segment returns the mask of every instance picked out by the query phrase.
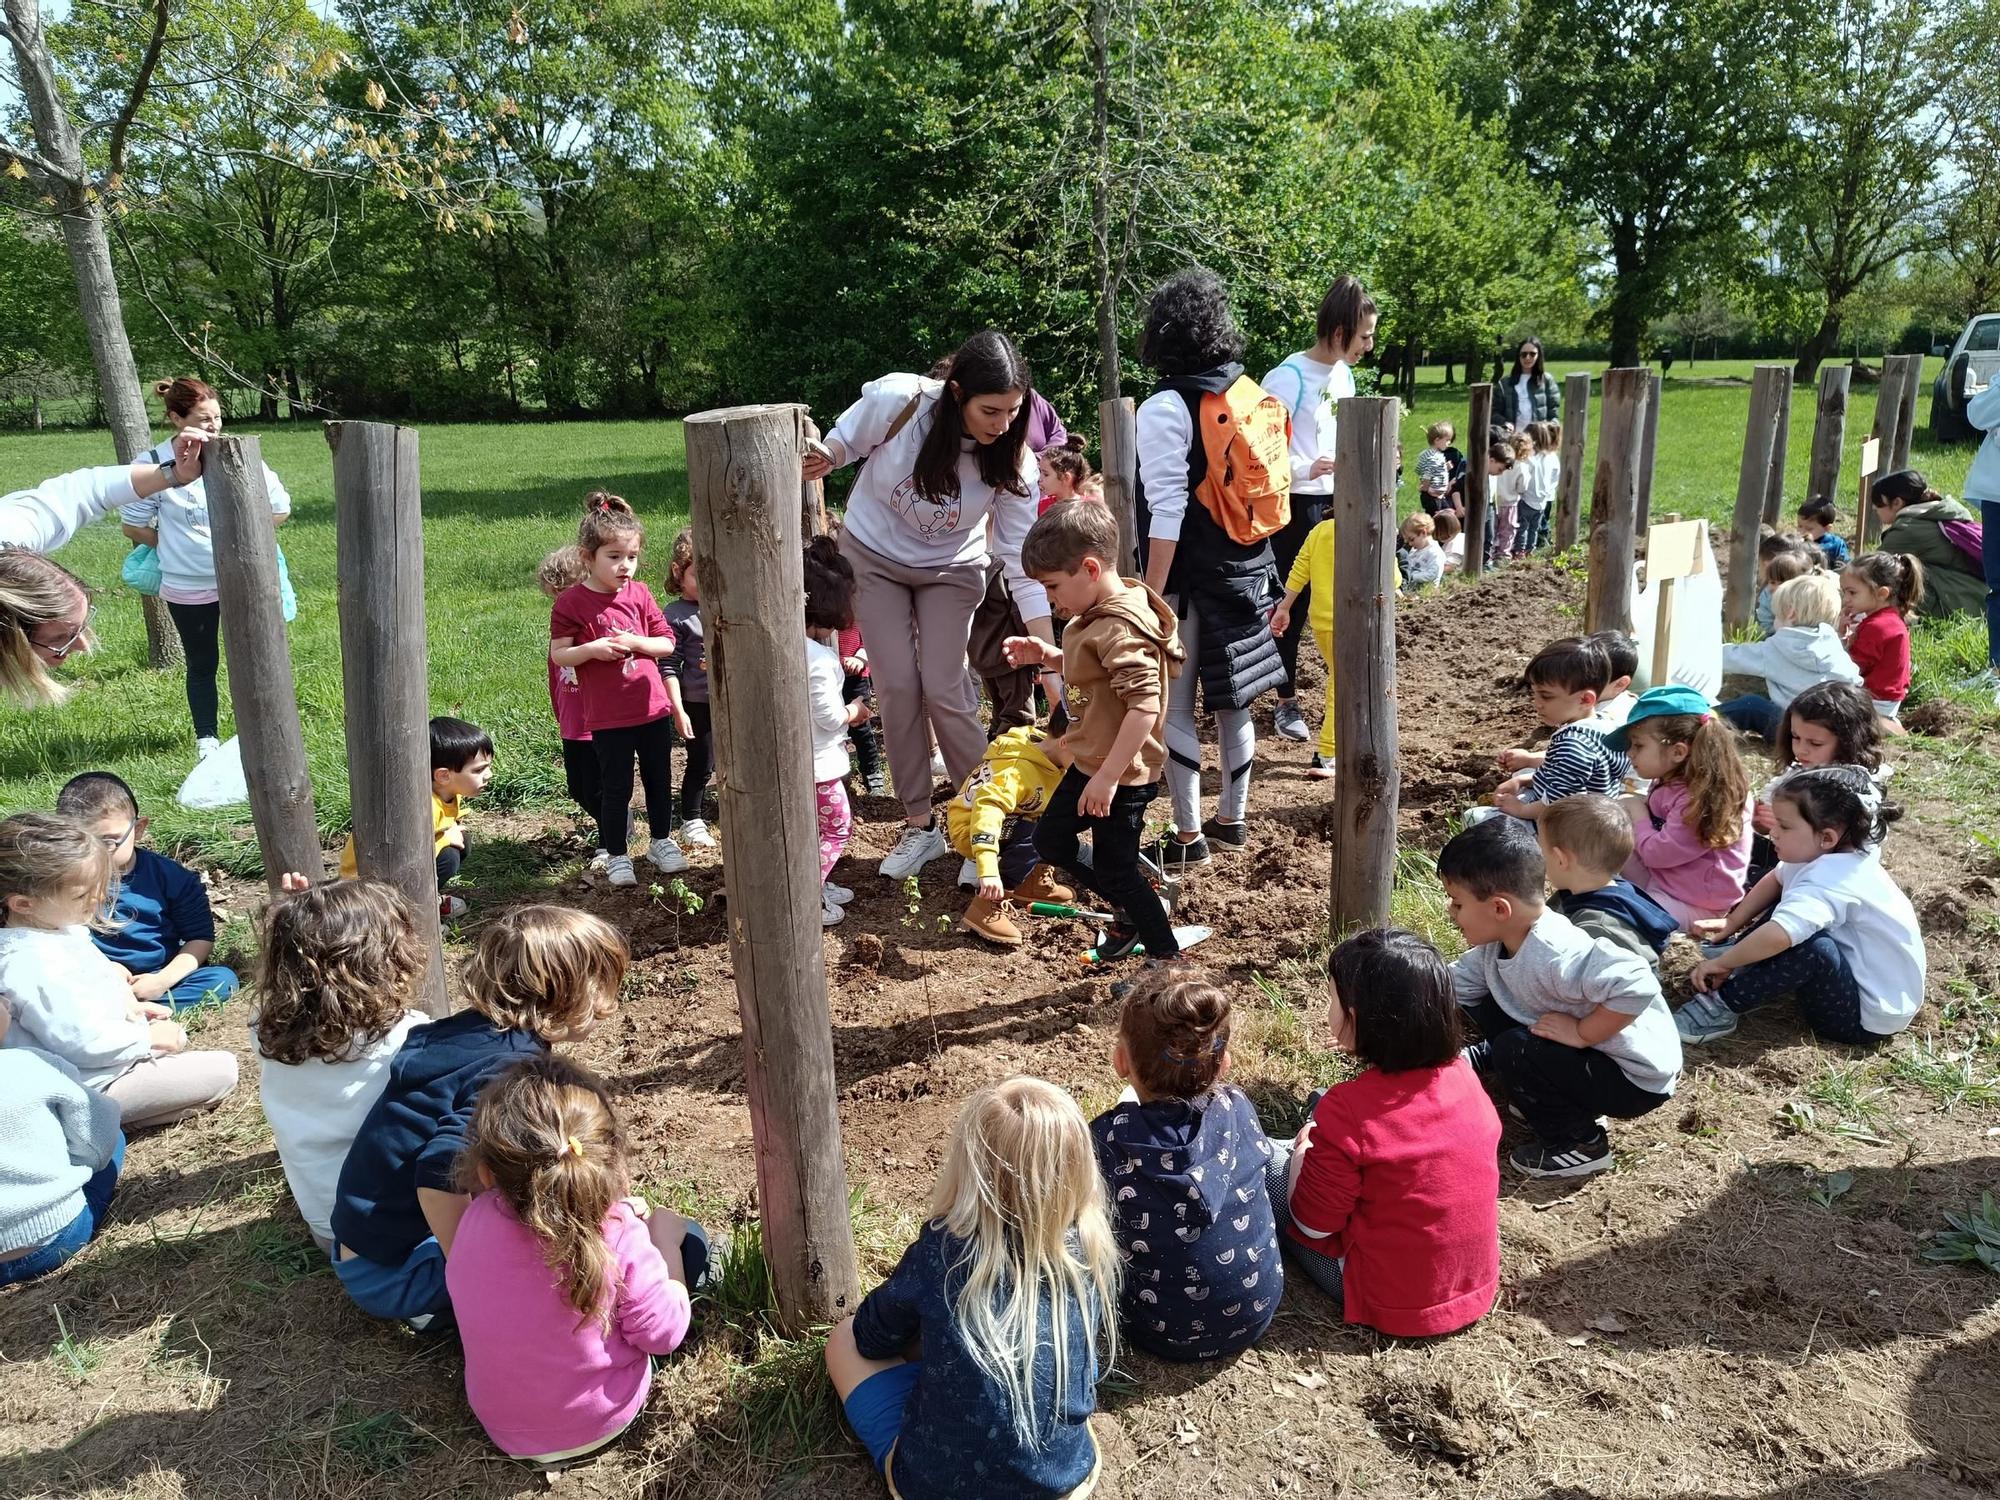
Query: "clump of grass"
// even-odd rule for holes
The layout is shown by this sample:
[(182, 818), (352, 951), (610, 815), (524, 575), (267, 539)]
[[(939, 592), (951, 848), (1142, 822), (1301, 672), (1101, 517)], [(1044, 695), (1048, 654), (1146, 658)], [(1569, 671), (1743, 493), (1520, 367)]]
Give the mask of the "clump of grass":
[(1962, 1105), (1985, 1107), (2000, 1105), (2000, 1077), (1981, 1068), (1975, 1049), (1956, 1052), (1942, 1050), (1934, 1040), (1927, 1038), (1890, 1056), (1886, 1065), (1891, 1078), (1913, 1085), (1929, 1095), (1941, 1111), (1948, 1112)]
[(1984, 691), (1961, 689), (1960, 684), (1982, 672), (1988, 665), (1988, 645), (1983, 617), (1963, 614), (1940, 620), (1923, 619), (1911, 633), (1911, 684), (1908, 697), (1913, 704), (1941, 698), (1957, 701), (1981, 716), (2000, 718), (1990, 689)]
[(102, 1364), (103, 1352), (96, 1344), (79, 1341), (70, 1333), (60, 1305), (53, 1309), (60, 1337), (52, 1346), (51, 1353), (63, 1371), (72, 1381), (80, 1384)]
[(329, 1433), (334, 1447), (361, 1467), (373, 1474), (384, 1474), (413, 1462), (421, 1443), (428, 1441), (427, 1436), (398, 1411), (367, 1412), (353, 1403), (343, 1400), (335, 1408)]

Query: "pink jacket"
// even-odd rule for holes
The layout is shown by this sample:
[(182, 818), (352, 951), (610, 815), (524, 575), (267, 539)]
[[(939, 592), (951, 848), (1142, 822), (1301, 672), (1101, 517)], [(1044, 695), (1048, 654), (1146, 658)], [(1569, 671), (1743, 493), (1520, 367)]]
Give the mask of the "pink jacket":
[(1650, 894), (1667, 897), (1686, 906), (1707, 911), (1725, 911), (1742, 897), (1750, 858), (1752, 797), (1745, 797), (1740, 835), (1734, 844), (1720, 849), (1706, 848), (1686, 819), (1689, 790), (1684, 780), (1656, 783), (1646, 800), (1650, 816), (1636, 819), (1634, 864), (1644, 877), (1635, 881)]

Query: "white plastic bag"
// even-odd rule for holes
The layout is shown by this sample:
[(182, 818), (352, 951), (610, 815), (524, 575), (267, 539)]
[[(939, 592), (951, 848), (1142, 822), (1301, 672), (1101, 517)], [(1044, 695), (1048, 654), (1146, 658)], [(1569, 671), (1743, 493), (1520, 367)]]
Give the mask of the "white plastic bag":
[[(1723, 583), (1712, 549), (1704, 538), (1698, 571), (1678, 579), (1673, 597), (1669, 671), (1670, 681), (1695, 688), (1714, 703), (1722, 689)], [(1659, 684), (1650, 681), (1659, 604), (1659, 586), (1655, 584), (1635, 593), (1634, 618), (1639, 670), (1633, 685), (1635, 693)]]
[(182, 805), (199, 809), (213, 809), (241, 805), (248, 802), (247, 784), (241, 760), (239, 739), (233, 736), (197, 764), (181, 786), (176, 798)]

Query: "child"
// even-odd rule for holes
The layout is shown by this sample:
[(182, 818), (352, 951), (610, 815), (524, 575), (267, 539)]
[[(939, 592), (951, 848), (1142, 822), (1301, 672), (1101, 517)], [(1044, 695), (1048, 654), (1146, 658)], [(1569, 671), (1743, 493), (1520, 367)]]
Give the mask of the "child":
[[(603, 812), (602, 779), (586, 715), (576, 667), (557, 665), (552, 658), (548, 663), (549, 690), (552, 709), (558, 725), (568, 794), (586, 814), (594, 830)], [(547, 553), (537, 569), (537, 584), (552, 604), (559, 595), (581, 582), (587, 572), (580, 549), (571, 544)], [(607, 870), (611, 857), (599, 832), (589, 868), (595, 871)]]
[(111, 854), (115, 885), (112, 921), (89, 933), (98, 951), (128, 972), (131, 997), (144, 1002), (164, 1001), (176, 1010), (229, 998), (239, 985), (232, 969), (208, 963), (215, 945), (215, 922), (206, 891), (195, 872), (143, 846), (151, 821), (139, 815), (134, 794), (123, 780), (110, 772), (87, 772), (71, 779), (57, 795), (57, 813), (81, 821)]
[(330, 1222), (335, 1272), (358, 1307), (376, 1317), (403, 1320), (421, 1330), (450, 1308), (444, 1262), (469, 1199), (459, 1188), (454, 1170), (479, 1093), (491, 1079), (519, 1060), (544, 1054), (557, 1042), (578, 1040), (614, 1011), (630, 954), (619, 931), (594, 915), (549, 904), (511, 908), (483, 929), (463, 977), (469, 1008), (411, 1031), (391, 1062), (385, 1088), (364, 1119), (341, 1167)]
[[(435, 867), (440, 894), (439, 915), (446, 920), (461, 916), (467, 909), (464, 899), (445, 892), (444, 887), (460, 873), (469, 847), (462, 819), (462, 801), (481, 794), (491, 781), (495, 746), (486, 731), (466, 720), (442, 715), (429, 721)], [(356, 878), (358, 871), (356, 847), (351, 834), (344, 846), (338, 869), (343, 880)]]
[(266, 915), (258, 978), (258, 1008), (250, 1026), (259, 1060), (261, 1099), (292, 1197), (315, 1242), (330, 1255), (334, 1244), (331, 1218), (342, 1165), (358, 1132), (387, 1083), (392, 1061), (411, 1033), (430, 1019), (411, 1005), (428, 975), (428, 957), (405, 899), (395, 887), (373, 880), (340, 881), (307, 888), (299, 877), (299, 888), (272, 904)]
[[(878, 727), (873, 721), (872, 714), (851, 725), (848, 734), (855, 769), (860, 774), (861, 784), (870, 795), (885, 795), (889, 791)], [(842, 700), (847, 705), (873, 696), (865, 645), (857, 624), (838, 632), (838, 648), (843, 669)]]
[(119, 1127), (119, 1106), (105, 1095), (84, 1086), (76, 1070), (61, 1059), (26, 1045), (0, 1051), (0, 1219), (0, 1288), (46, 1275), (82, 1251), (100, 1232), (122, 1168), (125, 1141)]
[(1099, 1374), (1115, 1361), (1119, 1261), (1088, 1126), (1069, 1094), (1041, 1080), (1017, 1078), (977, 1091), (961, 1110), (930, 1198), (927, 1222), (892, 1274), (828, 1338), (825, 1362), (850, 1424), (896, 1495), (1001, 1495), (1029, 1500), (1088, 1496), (1098, 1479), (1101, 1455), (1089, 1426)]
[(1205, 978), (1179, 974), (1136, 985), (1122, 1005), (1112, 1067), (1129, 1086), (1122, 1099), (1090, 1124), (1099, 1166), (1111, 1200), (1112, 1222), (1124, 1263), (1120, 1324), (1133, 1344), (1158, 1358), (1185, 1363), (1231, 1356), (1253, 1345), (1269, 1326), (1283, 1292), (1283, 1269), (1265, 1177), (1274, 1153), (1248, 1097), (1223, 1081), (1229, 1068), (1230, 1000)]
[(167, 1004), (134, 997), (128, 972), (94, 947), (85, 925), (107, 920), (114, 856), (81, 821), (56, 815), (21, 813), (0, 821), (0, 897), (6, 924), (0, 931), (0, 998), (11, 1020), (3, 1045), (38, 1048), (71, 1065), (85, 1084), (114, 1100), (127, 1131), (168, 1124), (210, 1107), (233, 1092), (237, 1081), (236, 1056), (226, 1051), (188, 1052), (188, 1035)]
[(1648, 690), (1635, 705), (1626, 725), (1605, 737), (1608, 748), (1629, 752), (1633, 773), (1653, 783), (1645, 796), (1625, 799), (1634, 830), (1635, 851), (1625, 873), (1675, 917), (1682, 927), (1723, 915), (1742, 896), (1749, 858), (1752, 813), (1748, 779), (1729, 729), (1698, 690), (1678, 684)]
[(1040, 729), (1031, 726), (1007, 731), (991, 742), (979, 765), (946, 808), (946, 830), (953, 847), (968, 864), (976, 891), (959, 927), (1004, 947), (1020, 947), (1023, 933), (1003, 908), (1006, 901), (1022, 907), (1036, 901), (1069, 902), (1075, 893), (1055, 880), (1051, 866), (1041, 862), (1035, 847), (1035, 825), (1072, 761), (1064, 739), (1048, 739)]
[(1799, 532), (1820, 551), (1822, 568), (1836, 574), (1847, 566), (1849, 559), (1848, 544), (1833, 529), (1839, 520), (1833, 500), (1823, 496), (1814, 496), (1801, 505), (1797, 514)]
[(1102, 500), (1098, 479), (1088, 459), (1085, 441), (1081, 435), (1066, 433), (1061, 442), (1044, 450), (1038, 455), (1041, 495), (1037, 515), (1064, 501), (1080, 498)]
[(1488, 448), (1488, 516), (1490, 531), (1487, 541), (1487, 560), (1490, 566), (1509, 556), (1517, 528), (1519, 503), (1525, 489), (1526, 473), (1519, 467), (1517, 446), (1510, 435), (1493, 439)]
[(1493, 1106), (1461, 1050), (1465, 1032), (1444, 963), (1433, 946), (1407, 930), (1378, 928), (1362, 931), (1335, 948), (1328, 961), (1329, 1022), (1335, 1046), (1364, 1065), (1358, 1076), (1317, 1096), (1306, 1125), (1271, 1177), (1271, 1193), (1290, 1253), (1315, 1284), (1342, 1303), (1345, 1319), (1394, 1336), (1420, 1337), (1455, 1332), (1484, 1316), (1496, 1299), (1499, 1277), (1497, 1150), (1502, 1130)]
[(1610, 674), (1593, 716), (1597, 726), (1605, 733), (1625, 723), (1637, 698), (1631, 689), (1638, 669), (1637, 645), (1633, 637), (1621, 631), (1603, 629), (1586, 637), (1605, 651)]
[(1906, 617), (1923, 597), (1924, 571), (1921, 561), (1909, 555), (1877, 551), (1852, 560), (1839, 577), (1846, 622), (1842, 636), (1878, 715), (1890, 725), (1896, 724), (1911, 681), (1910, 639)]
[(577, 545), (587, 567), (584, 579), (558, 596), (551, 610), (551, 662), (576, 669), (586, 723), (598, 761), (602, 793), (598, 832), (608, 853), (607, 880), (616, 887), (637, 885), (627, 837), (635, 760), (644, 789), (651, 839), (646, 856), (662, 874), (686, 870), (686, 855), (669, 835), (672, 811), (670, 713), (675, 721), (685, 718), (677, 678), (662, 676), (656, 664), (675, 650), (672, 632), (646, 584), (636, 580), (644, 533), (628, 502), (599, 490), (587, 497)]
[(511, 1457), (548, 1466), (579, 1458), (612, 1442), (636, 1417), (650, 1394), (652, 1359), (679, 1348), (690, 1325), (689, 1287), (700, 1281), (708, 1263), (707, 1238), (693, 1221), (632, 1196), (625, 1137), (605, 1084), (581, 1067), (557, 1056), (536, 1056), (512, 1065), (481, 1092), (459, 1169), (460, 1187), (474, 1195), (460, 1220), (445, 1275), (464, 1350), (466, 1399), (493, 1442)]
[(679, 800), (679, 842), (691, 848), (714, 849), (717, 843), (702, 815), (712, 767), (712, 743), (709, 687), (699, 602), (699, 581), (691, 530), (683, 530), (675, 539), (669, 557), (668, 584), (675, 597), (662, 611), (675, 645), (661, 664), (661, 672), (677, 683), (680, 709), (675, 718), (686, 750)]
[(1701, 933), (1713, 941), (1735, 940), (1696, 967), (1690, 977), (1697, 994), (1675, 1017), (1681, 1037), (1695, 1044), (1732, 1034), (1742, 1013), (1793, 993), (1810, 1028), (1819, 1038), (1871, 1046), (1907, 1028), (1923, 1003), (1926, 951), (1912, 904), (1872, 854), (1898, 810), (1881, 806), (1867, 772), (1856, 766), (1832, 766), (1790, 773), (1776, 790), (1773, 840), (1780, 863), (1727, 916)]
[(1455, 437), (1455, 430), (1450, 422), (1439, 422), (1431, 425), (1426, 432), (1427, 446), (1417, 457), (1416, 465), (1421, 505), (1425, 513), (1435, 515), (1453, 509), (1449, 495), (1451, 475), (1446, 452)]
[(1336, 731), (1335, 698), (1335, 659), (1333, 649), (1334, 585), (1336, 521), (1330, 516), (1316, 524), (1295, 556), (1287, 577), (1284, 592), (1269, 621), (1272, 636), (1282, 639), (1292, 627), (1292, 613), (1301, 592), (1309, 589), (1308, 621), (1325, 668), (1323, 718), (1316, 749), (1307, 772), (1308, 779), (1330, 779), (1335, 773)]
[(1723, 644), (1723, 672), (1765, 677), (1767, 694), (1745, 694), (1721, 704), (1717, 710), (1730, 724), (1770, 741), (1787, 705), (1804, 689), (1824, 681), (1860, 682), (1860, 673), (1844, 648), (1835, 625), (1841, 610), (1841, 587), (1832, 575), (1816, 570), (1781, 583), (1771, 592), (1775, 630), (1765, 641)]
[(1461, 572), (1464, 564), (1465, 546), (1462, 524), (1457, 511), (1439, 510), (1433, 518), (1434, 538), (1441, 550), (1443, 558), (1443, 574), (1449, 575)]
[(1545, 864), (1535, 839), (1509, 819), (1492, 819), (1456, 835), (1439, 854), (1437, 869), (1468, 951), (1451, 966), (1452, 992), (1484, 1038), (1467, 1051), (1480, 1075), (1503, 1083), (1536, 1139), (1509, 1156), (1514, 1169), (1532, 1177), (1574, 1177), (1602, 1171), (1615, 1164), (1602, 1118), (1635, 1119), (1670, 1099), (1682, 1066), (1681, 1046), (1654, 970), (1624, 946), (1587, 935), (1544, 903)]
[(1444, 553), (1434, 539), (1434, 523), (1430, 516), (1417, 512), (1405, 518), (1400, 529), (1397, 562), (1403, 578), (1403, 591), (1414, 593), (1441, 581), (1444, 570)]
[(1776, 790), (1791, 771), (1833, 765), (1853, 765), (1867, 772), (1879, 803), (1881, 788), (1894, 769), (1883, 763), (1881, 754), (1882, 724), (1865, 689), (1852, 682), (1826, 682), (1803, 690), (1783, 712), (1774, 740), (1783, 769), (1760, 789), (1752, 809), (1753, 834), (1750, 866), (1746, 876), (1746, 892), (1753, 889), (1776, 866), (1777, 856), (1770, 837), (1776, 825), (1771, 803)]
[(1541, 546), (1546, 537), (1548, 517), (1554, 501), (1555, 474), (1543, 458), (1554, 456), (1544, 452), (1548, 436), (1547, 423), (1536, 422), (1529, 425), (1516, 439), (1517, 462), (1523, 473), (1517, 532), (1513, 552), (1515, 558), (1524, 558)]
[(1546, 499), (1538, 518), (1538, 533), (1532, 550), (1537, 550), (1548, 542), (1553, 505), (1559, 489), (1561, 474), (1561, 445), (1563, 433), (1561, 421), (1553, 419), (1535, 425), (1541, 430), (1534, 433), (1537, 445), (1536, 463), (1538, 473), (1537, 490)]
[(1536, 826), (1550, 885), (1555, 893), (1549, 904), (1590, 937), (1603, 938), (1627, 948), (1656, 969), (1662, 951), (1680, 925), (1672, 914), (1620, 874), (1632, 857), (1634, 845), (1632, 823), (1625, 810), (1610, 797), (1583, 794), (1549, 806)]
[(1565, 797), (1584, 793), (1615, 794), (1628, 770), (1624, 756), (1608, 747), (1604, 736), (1592, 721), (1610, 675), (1610, 662), (1602, 645), (1588, 638), (1564, 638), (1541, 648), (1524, 670), (1538, 718), (1554, 731), (1537, 761), (1536, 753), (1512, 748), (1496, 757), (1501, 769), (1515, 773), (1495, 791), (1495, 806), (1512, 817), (1534, 821), (1546, 806)]
[(850, 768), (846, 738), (851, 727), (867, 722), (873, 713), (866, 700), (842, 701), (843, 664), (831, 642), (853, 622), (854, 572), (834, 541), (822, 535), (806, 543), (804, 562), (806, 652), (809, 709), (812, 722), (823, 927), (835, 926), (844, 919), (844, 908), (853, 898), (852, 889), (830, 883), (830, 872), (845, 851), (852, 829), (852, 813), (844, 782)]
[[(1147, 807), (1157, 795), (1166, 754), (1164, 736), (1168, 683), (1180, 673), (1184, 659), (1171, 606), (1144, 584), (1118, 577), (1112, 560), (1117, 556), (1117, 523), (1107, 506), (1060, 505), (1037, 520), (1023, 544), (1022, 567), (1048, 589), (1053, 608), (1069, 619), (1060, 653), (1031, 635), (1011, 638), (1007, 644), (1010, 661), (1060, 664), (1072, 703), (1082, 705), (1064, 740), (1072, 759), (1038, 824), (1034, 841), (1039, 855), (1112, 904), (1118, 918), (1096, 948), (1100, 960), (1128, 957), (1142, 947), (1151, 964), (1172, 960), (1179, 951), (1167, 910), (1138, 865)], [(1078, 859), (1079, 834), (1091, 831), (1092, 861), (1086, 868)]]
[(1773, 592), (1778, 585), (1816, 569), (1819, 565), (1818, 552), (1808, 543), (1792, 534), (1776, 534), (1763, 538), (1759, 546), (1759, 588), (1754, 607), (1756, 621), (1762, 636), (1769, 637), (1776, 628), (1772, 598)]

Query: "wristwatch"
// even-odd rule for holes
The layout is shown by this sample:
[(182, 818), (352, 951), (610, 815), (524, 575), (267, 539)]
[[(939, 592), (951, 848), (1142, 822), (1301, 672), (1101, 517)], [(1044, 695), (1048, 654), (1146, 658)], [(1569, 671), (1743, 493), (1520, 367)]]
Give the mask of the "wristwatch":
[(166, 486), (171, 488), (178, 485), (176, 462), (172, 458), (159, 464), (159, 470)]

